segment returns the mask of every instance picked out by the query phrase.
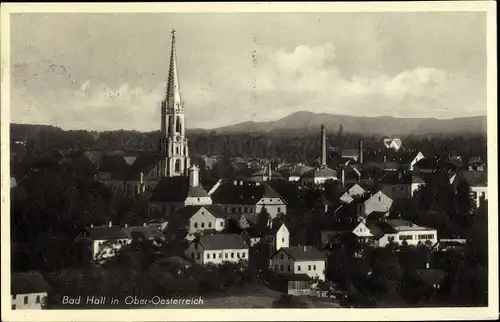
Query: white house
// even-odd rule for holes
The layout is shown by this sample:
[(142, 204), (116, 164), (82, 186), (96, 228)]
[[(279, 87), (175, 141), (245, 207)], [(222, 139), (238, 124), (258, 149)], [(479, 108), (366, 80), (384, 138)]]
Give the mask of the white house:
[(11, 309), (14, 310), (26, 309), (33, 310), (38, 310), (43, 309), (43, 304), (45, 299), (50, 291), (50, 287), (40, 273), (33, 271), (29, 271), (27, 272), (13, 272), (11, 275)]
[(359, 207), (358, 212), (360, 216), (365, 217), (369, 215), (373, 212), (385, 212), (389, 211), (393, 203), (393, 200), (381, 191), (380, 191), (368, 197), (363, 201), (358, 204)]
[(133, 239), (119, 226), (112, 226), (111, 221), (108, 226), (96, 226), (86, 227), (83, 232), (78, 235), (75, 239), (76, 242), (83, 242), (88, 248), (91, 254), (91, 258), (94, 260), (104, 260), (115, 256), (122, 247), (131, 243)]
[(249, 253), (249, 246), (241, 236), (236, 234), (204, 234), (191, 242), (185, 252), (186, 257), (191, 259), (195, 262), (202, 265), (214, 264), (218, 265), (227, 262), (231, 262), (236, 263), (242, 260), (244, 261), (248, 261)]
[(231, 214), (235, 213), (242, 214), (257, 214), (261, 212), (264, 207), (267, 211), (273, 220), (275, 218), (280, 214), (286, 215), (286, 203), (283, 199), (272, 187), (267, 184), (253, 183), (236, 182), (222, 184), (213, 192), (211, 196), (214, 203), (224, 208), (226, 212)]
[(406, 241), (407, 244), (415, 246), (420, 243), (434, 245), (438, 242), (438, 238), (436, 229), (427, 227), (419, 226), (409, 221), (400, 219), (387, 219), (375, 224), (384, 234), (378, 238), (378, 247), (386, 247), (390, 242), (401, 245)]
[(272, 225), (271, 230), (267, 233), (265, 237), (271, 248), (271, 251), (274, 252), (280, 249), (289, 247), (290, 239), (290, 233), (285, 223), (277, 223)]
[(195, 205), (209, 205), (213, 204), (211, 197), (199, 183), (199, 169), (193, 165), (188, 170), (189, 176), (164, 177), (157, 185), (151, 198), (149, 206), (150, 210), (158, 213), (167, 218), (183, 207)]
[(317, 278), (321, 280), (325, 280), (326, 255), (313, 246), (297, 246), (295, 247), (285, 247), (281, 248), (272, 255), (270, 259), (270, 269), (284, 275), (306, 275), (312, 278)]
[(223, 208), (217, 205), (191, 205), (180, 209), (175, 214), (172, 219), (171, 225), (178, 229), (186, 229), (189, 235), (193, 235), (197, 233), (210, 232), (220, 232), (224, 230), (228, 214)]

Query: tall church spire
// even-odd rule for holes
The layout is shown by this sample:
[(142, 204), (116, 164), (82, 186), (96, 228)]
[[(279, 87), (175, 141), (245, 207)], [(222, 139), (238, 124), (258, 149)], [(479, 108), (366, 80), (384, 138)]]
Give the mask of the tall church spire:
[(181, 98), (176, 57), (176, 47), (175, 30), (172, 30), (172, 39), (170, 63), (166, 93), (166, 96), (161, 105), (161, 125), (162, 137), (160, 141), (160, 154), (163, 159), (162, 174), (167, 177), (187, 175), (187, 170), (190, 165), (190, 160), (188, 152), (188, 141), (185, 135), (185, 111), (183, 102)]
[(166, 97), (168, 107), (177, 110), (182, 108), (182, 104), (179, 85), (178, 70), (177, 65), (175, 35), (176, 30), (172, 29), (171, 33), (172, 35), (171, 52), (169, 73), (167, 86)]

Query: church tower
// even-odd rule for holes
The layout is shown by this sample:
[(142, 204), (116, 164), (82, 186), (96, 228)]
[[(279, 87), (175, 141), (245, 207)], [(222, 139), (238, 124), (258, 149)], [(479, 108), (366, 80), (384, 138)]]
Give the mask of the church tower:
[(161, 172), (164, 177), (187, 176), (187, 170), (190, 166), (190, 160), (188, 152), (188, 142), (185, 131), (185, 107), (180, 92), (177, 66), (175, 42), (175, 30), (172, 30), (172, 40), (169, 72), (165, 99), (161, 102), (161, 128), (162, 136), (160, 140), (160, 156), (162, 157)]

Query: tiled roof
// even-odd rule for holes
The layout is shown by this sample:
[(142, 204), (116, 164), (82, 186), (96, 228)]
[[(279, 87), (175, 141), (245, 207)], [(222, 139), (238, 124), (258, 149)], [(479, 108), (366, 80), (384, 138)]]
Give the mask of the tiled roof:
[(433, 229), (427, 227), (419, 226), (415, 224), (410, 221), (402, 219), (386, 219), (386, 222), (394, 228), (395, 230), (400, 231), (409, 231), (422, 230), (426, 230)]
[(305, 178), (337, 178), (337, 171), (332, 169), (328, 167), (317, 167), (319, 168), (314, 168), (304, 173), (303, 173), (302, 177)]
[(195, 187), (191, 187), (189, 183), (189, 178), (184, 176), (179, 176), (177, 177), (170, 177), (164, 178), (160, 181), (155, 190), (151, 199), (152, 201), (163, 202), (180, 202), (184, 201), (188, 197), (196, 197), (200, 198), (205, 197), (209, 197), (208, 193), (205, 190), (201, 185)]
[(98, 165), (98, 170), (101, 172), (107, 172), (110, 174), (111, 180), (139, 180), (141, 172), (146, 173), (152, 169), (160, 160), (160, 157), (155, 153), (143, 152), (136, 155), (131, 154), (129, 155), (118, 154), (102, 155), (102, 156), (91, 154), (87, 155), (87, 158), (92, 162), (96, 162)]
[(372, 222), (369, 221), (365, 223), (366, 226), (370, 231), (375, 238), (383, 237), (384, 233), (383, 229), (376, 224)]
[(125, 233), (121, 227), (117, 226), (99, 226), (97, 227), (86, 227), (85, 229), (88, 234), (89, 237), (95, 240), (105, 240), (124, 239), (128, 238), (127, 234)]
[(162, 232), (160, 230), (153, 226), (137, 226), (133, 227), (126, 227), (122, 228), (124, 232), (127, 236), (128, 238), (132, 238), (134, 235), (139, 234), (149, 239), (156, 238), (163, 238), (164, 236)]
[(297, 246), (293, 247), (285, 247), (280, 249), (283, 251), (296, 261), (319, 260), (324, 260), (325, 258), (325, 254), (319, 251), (316, 247), (312, 246)]
[(212, 195), (213, 204), (231, 204), (254, 205), (263, 198), (282, 198), (279, 194), (267, 184), (258, 185), (252, 184), (235, 185), (230, 183), (224, 183)]
[(280, 276), (283, 280), (288, 281), (309, 281), (313, 279), (310, 277), (305, 273), (303, 274), (284, 274)]
[(300, 163), (296, 163), (298, 164), (294, 164), (287, 166), (289, 167), (283, 167), (279, 170), (282, 174), (283, 176), (288, 177), (292, 176), (293, 177), (299, 177), (305, 173), (305, 172), (309, 171), (314, 168)]
[(388, 223), (384, 221), (374, 222), (367, 221), (371, 225), (375, 225), (385, 234), (392, 234), (397, 233), (397, 230), (392, 226)]
[(476, 187), (480, 186), (485, 187), (487, 186), (487, 172), (481, 171), (464, 171), (460, 173), (460, 176), (466, 180), (469, 184), (472, 187)]
[(404, 174), (398, 171), (399, 172), (386, 172), (382, 178), (381, 181), (382, 184), (389, 184), (393, 185), (398, 184), (408, 184), (408, 185), (412, 183), (412, 175), (410, 174)]
[(229, 215), (223, 208), (218, 205), (190, 205), (184, 207), (180, 209), (176, 212), (176, 216), (180, 216), (184, 217), (188, 219), (192, 216), (199, 210), (202, 208), (206, 209), (212, 215), (217, 218), (227, 218)]
[(210, 250), (233, 249), (248, 249), (248, 246), (245, 241), (240, 235), (236, 234), (214, 234), (210, 235), (204, 234), (199, 237), (199, 242), (205, 250)]
[(11, 295), (36, 293), (49, 292), (51, 288), (40, 273), (35, 271), (28, 271), (26, 272), (13, 272), (11, 275)]

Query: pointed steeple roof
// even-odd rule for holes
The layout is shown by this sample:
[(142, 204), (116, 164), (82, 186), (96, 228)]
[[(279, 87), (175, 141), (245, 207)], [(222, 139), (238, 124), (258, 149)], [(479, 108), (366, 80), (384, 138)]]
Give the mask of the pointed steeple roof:
[(182, 106), (182, 102), (180, 92), (177, 64), (175, 42), (175, 32), (176, 32), (173, 28), (171, 32), (172, 34), (172, 42), (170, 62), (169, 74), (167, 86), (166, 98), (167, 104), (167, 108), (172, 109), (178, 106)]

